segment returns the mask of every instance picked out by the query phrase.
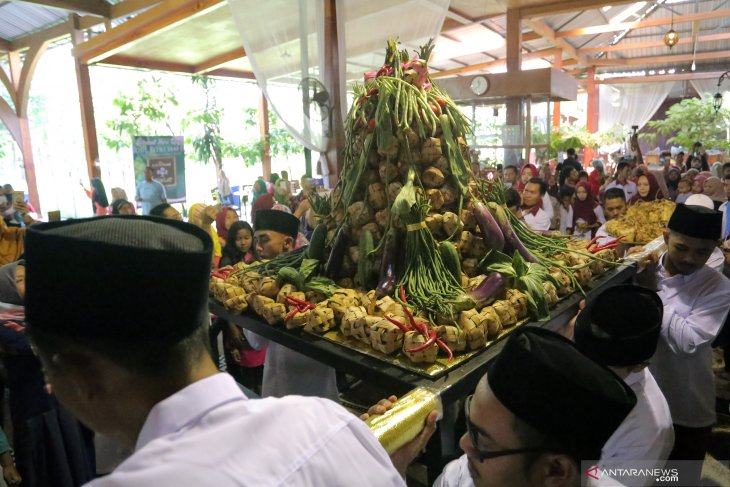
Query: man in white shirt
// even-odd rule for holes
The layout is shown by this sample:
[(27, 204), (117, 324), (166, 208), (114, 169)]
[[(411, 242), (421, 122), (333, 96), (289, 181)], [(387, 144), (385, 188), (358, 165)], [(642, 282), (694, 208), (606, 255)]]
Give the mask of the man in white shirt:
[(295, 397), (248, 400), (229, 375), (219, 373), (209, 351), (207, 302), (212, 243), (208, 233), (188, 223), (142, 217), (131, 219), (112, 216), (100, 219), (83, 219), (30, 226), (26, 239), (26, 307), (28, 331), (45, 370), (47, 380), (60, 402), (87, 425), (135, 452), (111, 474), (87, 484), (94, 487), (243, 486), (405, 486), (404, 481), (375, 437), (359, 419), (327, 399)]
[[(662, 301), (654, 291), (634, 285), (619, 285), (607, 289), (590, 301), (585, 309), (577, 317), (574, 332), (574, 339), (578, 349), (598, 363), (607, 366), (626, 382), (636, 394), (637, 404), (631, 412), (603, 447), (600, 460), (600, 468), (651, 469), (664, 467), (674, 444), (672, 420), (667, 402), (647, 366), (656, 349), (662, 322), (663, 308)], [(653, 485), (655, 476), (640, 478), (632, 475), (631, 485)]]
[(474, 394), (468, 397), (465, 404), (467, 431), (461, 438), (460, 445), (465, 454), (447, 465), (433, 487), (539, 486), (571, 487), (580, 485), (584, 475), (581, 461), (597, 461), (601, 453), (601, 448), (634, 407), (636, 402), (635, 394), (617, 375), (579, 352), (572, 342), (557, 334), (541, 328), (523, 327), (513, 333), (478, 385)]
[[(339, 402), (335, 368), (323, 364), (292, 349), (266, 339), (248, 330), (243, 331), (251, 347), (259, 350), (266, 347), (266, 354), (262, 384), (262, 397), (283, 397), (289, 395), (316, 396)], [(259, 258), (270, 259), (294, 249), (295, 242), (299, 227), (299, 220), (291, 214), (272, 209), (263, 209), (256, 212), (254, 243)]]
[(144, 169), (144, 180), (137, 186), (136, 195), (136, 201), (141, 202), (142, 208), (142, 214), (149, 215), (152, 209), (161, 204), (167, 202), (164, 186), (160, 182), (153, 180), (154, 170), (149, 166)]
[(542, 208), (543, 202), (543, 197), (546, 193), (547, 189), (546, 183), (541, 178), (531, 178), (525, 186), (522, 195), (522, 214), (526, 224), (534, 231), (538, 232), (549, 231), (551, 223), (551, 218), (546, 211)]
[(657, 291), (665, 306), (659, 343), (650, 368), (669, 404), (675, 430), (675, 444), (670, 460), (695, 460), (695, 466), (685, 478), (689, 486), (699, 482), (702, 461), (706, 452), (712, 427), (716, 420), (714, 376), (712, 370), (712, 343), (720, 331), (730, 308), (730, 281), (721, 274), (705, 265), (717, 245), (721, 232), (721, 214), (705, 207), (681, 204), (676, 206), (665, 231), (666, 251), (660, 258), (650, 255), (645, 263), (645, 270), (637, 275), (637, 283)]
[(616, 179), (606, 186), (606, 190), (616, 187), (621, 188), (624, 192), (627, 203), (633, 196), (637, 194), (637, 189), (636, 184), (628, 179), (631, 168), (630, 164), (627, 162), (620, 162), (616, 169)]
[(614, 187), (607, 190), (604, 194), (604, 201), (603, 206), (606, 222), (601, 225), (596, 232), (597, 244), (604, 245), (617, 237), (607, 234), (606, 227), (607, 222), (625, 215), (628, 207), (623, 189), (618, 187)]

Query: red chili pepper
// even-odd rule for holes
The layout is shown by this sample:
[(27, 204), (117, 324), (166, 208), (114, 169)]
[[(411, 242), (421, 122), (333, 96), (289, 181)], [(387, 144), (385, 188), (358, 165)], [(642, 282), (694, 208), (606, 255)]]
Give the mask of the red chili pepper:
[(614, 248), (619, 245), (620, 241), (625, 237), (623, 236), (620, 237), (610, 241), (607, 243), (601, 246), (596, 246), (591, 249), (590, 248), (590, 252), (594, 254), (603, 250)]
[(441, 110), (438, 105), (431, 103), (429, 103), (429, 105), (434, 113), (437, 114), (438, 114), (442, 111)]
[(426, 328), (420, 325), (415, 319), (412, 313), (408, 307), (408, 303), (406, 299), (405, 290), (403, 285), (399, 289), (400, 300), (404, 303), (403, 308), (408, 318), (412, 328), (414, 328), (418, 331), (425, 337), (429, 336), (428, 332)]
[(442, 110), (446, 108), (446, 102), (444, 99), (440, 98), (435, 98), (436, 102), (438, 103)]
[(437, 335), (435, 331), (432, 331), (431, 335), (426, 342), (414, 348), (405, 350), (405, 352), (410, 353), (414, 353), (422, 351), (428, 348), (434, 344), (437, 340)]
[(287, 295), (285, 299), (291, 303), (289, 304), (302, 305), (309, 304), (309, 303), (296, 297), (291, 295)]
[(439, 346), (441, 348), (447, 352), (448, 356), (448, 362), (454, 361), (453, 360), (453, 353), (449, 346), (447, 344), (440, 339), (436, 338), (436, 342)]
[(372, 88), (367, 92), (365, 96), (368, 97), (372, 96), (373, 95), (378, 93), (378, 88)]
[(587, 249), (588, 249), (595, 244), (600, 237), (601, 236), (596, 236), (588, 242), (588, 244), (584, 247)]
[(399, 328), (401, 331), (405, 333), (411, 331), (411, 329), (407, 326), (399, 321), (390, 316), (384, 314), (384, 318)]
[(287, 322), (293, 318), (296, 314), (300, 312), (300, 309), (298, 308), (294, 308), (285, 316), (284, 321), (285, 322)]
[(372, 118), (368, 120), (367, 126), (367, 130), (368, 132), (372, 132), (375, 130), (376, 122), (374, 118)]

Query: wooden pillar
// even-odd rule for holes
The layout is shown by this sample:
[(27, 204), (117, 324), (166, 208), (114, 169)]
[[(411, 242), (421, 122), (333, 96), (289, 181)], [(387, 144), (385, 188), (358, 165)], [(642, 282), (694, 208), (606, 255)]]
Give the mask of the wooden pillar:
[(263, 176), (266, 181), (269, 181), (271, 174), (271, 159), (269, 133), (268, 103), (263, 91), (260, 91), (258, 115), (259, 117), (259, 126), (261, 139), (264, 141), (264, 149), (262, 155), (262, 162)]
[[(91, 87), (88, 64), (81, 63), (78, 57), (75, 57), (74, 61), (76, 73), (81, 115), (82, 128), (85, 146), (85, 153), (87, 169), (89, 179), (101, 176), (99, 161), (98, 139), (96, 129)], [(73, 45), (76, 46), (84, 42), (84, 34), (80, 27), (80, 16), (73, 14), (72, 19), (73, 23), (72, 38)]]
[[(587, 92), (587, 128), (590, 133), (594, 133), (598, 131), (599, 111), (599, 87), (595, 82), (595, 66), (591, 66), (588, 70), (587, 82), (586, 86)], [(586, 147), (584, 150), (584, 167), (588, 166), (593, 158), (594, 154), (592, 149)]]
[[(553, 114), (552, 127), (559, 127), (561, 122), (560, 104), (559, 100), (554, 102)], [(553, 63), (553, 68), (562, 71), (562, 50), (558, 50), (555, 55)]]
[[(521, 71), (522, 54), (521, 49), (521, 21), (519, 9), (510, 9), (507, 11), (506, 34), (506, 65), (508, 73)], [(522, 110), (522, 97), (509, 97), (506, 101), (506, 124), (509, 126), (519, 126), (519, 143), (523, 145), (528, 141), (525, 140), (526, 134), (522, 127), (523, 123)], [(517, 165), (522, 151), (517, 149), (505, 149), (505, 165)], [(512, 139), (505, 141), (510, 144), (516, 144), (517, 140)]]
[(30, 134), (28, 115), (28, 106), (30, 85), (39, 58), (45, 51), (48, 45), (48, 41), (41, 41), (31, 46), (26, 53), (25, 58), (21, 64), (19, 51), (8, 52), (8, 61), (10, 73), (10, 80), (14, 93), (11, 95), (15, 103), (16, 129), (17, 140), (22, 155), (30, 202), (37, 212), (41, 212)]
[(329, 184), (333, 189), (338, 182), (339, 176), (342, 171), (345, 141), (344, 136), (344, 127), (341, 113), (342, 93), (340, 81), (340, 67), (336, 0), (324, 0), (324, 73), (323, 82), (328, 92), (331, 106), (329, 122), (329, 136), (327, 142), (326, 159), (329, 170)]

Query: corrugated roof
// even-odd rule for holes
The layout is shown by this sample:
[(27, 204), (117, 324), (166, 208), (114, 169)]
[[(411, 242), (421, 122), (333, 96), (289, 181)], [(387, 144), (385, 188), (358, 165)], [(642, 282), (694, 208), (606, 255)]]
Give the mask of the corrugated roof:
[(68, 13), (61, 10), (50, 9), (26, 3), (12, 2), (0, 2), (0, 38), (8, 40), (12, 40), (25, 35), (61, 22), (68, 18)]

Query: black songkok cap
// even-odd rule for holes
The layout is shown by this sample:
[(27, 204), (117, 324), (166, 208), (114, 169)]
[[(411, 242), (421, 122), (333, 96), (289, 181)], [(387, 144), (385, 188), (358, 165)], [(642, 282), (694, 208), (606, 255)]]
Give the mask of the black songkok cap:
[(700, 239), (713, 240), (721, 239), (722, 213), (714, 210), (699, 206), (691, 205), (677, 204), (667, 225), (669, 229), (687, 236)]
[(264, 230), (271, 230), (291, 237), (296, 240), (300, 223), (298, 219), (292, 215), (283, 211), (270, 209), (261, 209), (256, 212), (255, 225), (255, 231)]
[(154, 340), (162, 346), (174, 344), (193, 333), (208, 317), (207, 303), (212, 245), (210, 236), (198, 227), (178, 221), (136, 216), (106, 216), (35, 225), (29, 227), (26, 239), (26, 315), (30, 333), (39, 332), (51, 334), (64, 338), (118, 343), (122, 354), (124, 345)]
[(636, 404), (636, 397), (632, 390), (613, 372), (582, 354), (571, 341), (555, 333), (536, 327), (523, 327), (514, 332), (490, 367), (487, 375), (490, 388), (502, 404), (516, 416), (540, 432), (567, 448), (567, 452), (585, 460), (596, 460), (600, 458), (601, 449)]
[(631, 366), (640, 364), (651, 358), (655, 354), (663, 317), (663, 303), (655, 292), (640, 286), (628, 284), (613, 287), (606, 290), (589, 303), (585, 310), (578, 315), (575, 328), (575, 342), (578, 349), (586, 355), (602, 365), (611, 366)]

